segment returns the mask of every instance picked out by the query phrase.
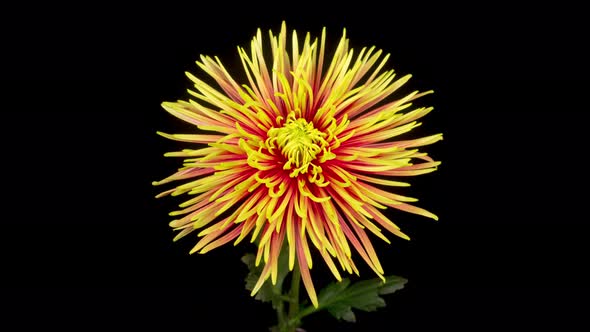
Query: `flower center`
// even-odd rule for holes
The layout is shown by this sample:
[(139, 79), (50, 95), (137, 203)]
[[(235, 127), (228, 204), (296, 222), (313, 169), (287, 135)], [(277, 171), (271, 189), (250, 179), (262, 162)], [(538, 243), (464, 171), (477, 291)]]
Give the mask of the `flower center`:
[(268, 131), (268, 136), (274, 145), (281, 149), (281, 153), (286, 159), (283, 169), (288, 170), (292, 169), (290, 176), (294, 177), (302, 173), (307, 173), (309, 166), (316, 166), (311, 163), (317, 159), (322, 151), (326, 151), (328, 144), (325, 139), (326, 134), (313, 127), (313, 123), (309, 122), (302, 118), (295, 118), (294, 113), (290, 113), (283, 127), (279, 128), (273, 128)]

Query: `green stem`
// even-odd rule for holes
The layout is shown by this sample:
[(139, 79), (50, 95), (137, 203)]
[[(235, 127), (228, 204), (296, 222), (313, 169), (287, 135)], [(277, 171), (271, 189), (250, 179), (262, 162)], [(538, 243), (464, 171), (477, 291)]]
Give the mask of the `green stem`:
[(277, 310), (278, 327), (281, 332), (283, 331), (283, 327), (287, 325), (288, 321), (286, 318), (284, 308), (284, 301), (280, 300), (277, 305), (276, 312)]
[(301, 320), (303, 318), (315, 312), (321, 310), (311, 306), (310, 306), (298, 312), (299, 313), (292, 317), (289, 317), (287, 324), (295, 324)]
[[(275, 289), (276, 298), (278, 299), (277, 307), (276, 307), (278, 323), (277, 327), (279, 332), (295, 332), (300, 323), (300, 319), (292, 319), (299, 315), (299, 294), (301, 279), (299, 267), (296, 264), (292, 272), (291, 283), (291, 287), (286, 296), (282, 294), (280, 289)], [(288, 314), (286, 313), (285, 302), (288, 302)]]
[(292, 273), (291, 288), (289, 296), (291, 300), (289, 304), (289, 313), (288, 315), (289, 319), (294, 318), (298, 314), (299, 310), (299, 292), (301, 280), (301, 275), (298, 264), (296, 263)]

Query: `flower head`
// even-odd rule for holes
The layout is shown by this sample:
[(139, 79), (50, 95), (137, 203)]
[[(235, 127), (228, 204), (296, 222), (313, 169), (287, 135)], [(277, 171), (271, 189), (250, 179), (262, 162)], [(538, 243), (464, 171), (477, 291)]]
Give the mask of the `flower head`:
[(217, 57), (201, 56), (197, 65), (219, 85), (215, 88), (187, 72), (187, 76), (194, 82), (195, 91), (189, 91), (194, 98), (188, 101), (164, 102), (162, 107), (173, 115), (198, 127), (202, 132), (193, 134), (159, 134), (167, 138), (195, 144), (195, 148), (165, 154), (185, 158), (183, 166), (175, 174), (153, 184), (162, 184), (177, 180), (191, 180), (157, 196), (186, 194), (191, 197), (170, 215), (180, 216), (169, 224), (178, 232), (176, 240), (198, 229), (200, 239), (190, 253), (204, 253), (232, 241), (236, 244), (247, 238), (258, 245), (256, 264), (263, 262), (264, 267), (253, 294), (270, 278), (276, 283), (279, 253), (284, 247), (288, 250), (290, 270), (298, 263), (309, 298), (317, 306), (317, 298), (310, 274), (312, 266), (312, 248), (321, 256), (336, 278), (341, 279), (340, 270), (359, 274), (353, 259), (353, 250), (382, 278), (384, 272), (367, 233), (390, 242), (381, 232), (381, 227), (404, 239), (409, 239), (382, 211), (388, 207), (437, 219), (434, 214), (408, 203), (416, 200), (380, 188), (410, 186), (397, 178), (433, 172), (439, 164), (416, 148), (442, 140), (441, 134), (410, 140), (394, 140), (421, 124), (415, 121), (430, 112), (432, 107), (411, 109), (411, 101), (431, 92), (414, 92), (397, 99), (390, 98), (398, 88), (409, 80), (410, 74), (397, 79), (393, 70), (381, 71), (389, 56), (374, 48), (363, 48), (357, 56), (349, 47), (345, 31), (330, 60), (325, 60), (325, 28), (319, 41), (307, 34), (302, 46), (294, 30), (289, 46), (286, 26), (283, 22), (279, 36), (270, 33), (271, 56), (265, 54), (260, 29), (252, 40), (250, 51), (237, 47), (246, 74), (247, 84), (238, 85)]

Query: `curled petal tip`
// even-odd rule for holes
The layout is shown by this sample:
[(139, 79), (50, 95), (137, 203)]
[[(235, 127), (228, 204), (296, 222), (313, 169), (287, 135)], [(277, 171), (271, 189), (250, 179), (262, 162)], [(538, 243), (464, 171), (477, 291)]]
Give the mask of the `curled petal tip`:
[[(275, 284), (277, 278), (276, 261), (285, 236), (288, 244), (290, 271), (297, 261), (308, 296), (315, 308), (320, 308), (310, 273), (312, 265), (310, 250), (317, 249), (337, 280), (343, 280), (337, 268), (359, 275), (359, 271), (353, 260), (358, 253), (383, 280), (383, 269), (366, 233), (370, 232), (389, 242), (380, 230), (385, 229), (406, 240), (411, 239), (378, 210), (390, 208), (413, 213), (438, 220), (437, 216), (423, 209), (406, 203), (418, 200), (394, 194), (396, 188), (410, 185), (383, 177), (412, 176), (433, 172), (439, 164), (417, 149), (442, 139), (442, 134), (408, 140), (396, 140), (420, 124), (417, 120), (425, 116), (432, 108), (413, 108), (412, 101), (435, 91), (413, 92), (405, 96), (396, 96), (398, 88), (407, 83), (412, 74), (400, 77), (392, 70), (384, 68), (390, 55), (373, 47), (352, 53), (345, 27), (333, 55), (326, 54), (325, 26), (319, 40), (306, 36), (302, 44), (294, 30), (288, 43), (286, 23), (283, 19), (279, 35), (270, 34), (272, 50), (265, 50), (261, 29), (251, 41), (251, 50), (238, 46), (239, 60), (245, 69), (247, 82), (238, 85), (217, 57), (201, 55), (196, 63), (217, 85), (212, 85), (187, 71), (186, 75), (195, 87), (188, 90), (193, 100), (161, 103), (168, 113), (209, 133), (167, 134), (157, 130), (156, 135), (177, 141), (207, 146), (201, 149), (188, 148), (165, 156), (186, 157), (178, 172), (160, 181), (152, 181), (154, 186), (182, 180), (186, 182), (155, 197), (187, 195), (192, 197), (169, 215), (187, 214), (169, 224), (179, 232), (174, 242), (195, 230), (200, 240), (189, 252), (202, 254), (230, 242), (237, 243), (249, 235), (252, 243), (260, 239), (255, 265), (262, 265), (264, 271), (251, 294), (253, 297), (268, 278)], [(379, 189), (371, 184), (388, 186), (387, 190)]]

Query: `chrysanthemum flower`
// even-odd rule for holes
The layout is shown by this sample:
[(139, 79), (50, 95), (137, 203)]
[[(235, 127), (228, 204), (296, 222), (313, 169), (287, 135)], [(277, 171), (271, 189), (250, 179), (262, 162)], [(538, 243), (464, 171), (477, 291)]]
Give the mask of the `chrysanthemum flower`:
[(195, 91), (189, 91), (195, 100), (162, 103), (166, 111), (206, 132), (190, 134), (159, 134), (170, 139), (196, 144), (196, 148), (165, 154), (170, 156), (187, 158), (178, 172), (154, 184), (162, 184), (178, 180), (191, 180), (157, 196), (187, 194), (192, 197), (180, 205), (181, 210), (170, 213), (179, 218), (169, 223), (178, 232), (175, 241), (198, 229), (200, 239), (191, 252), (205, 253), (231, 241), (236, 244), (247, 238), (258, 245), (256, 264), (264, 263), (261, 276), (252, 294), (256, 293), (268, 278), (276, 282), (279, 252), (286, 247), (290, 270), (297, 262), (308, 295), (317, 308), (318, 302), (310, 274), (312, 266), (312, 247), (322, 257), (336, 279), (341, 280), (340, 270), (358, 274), (352, 251), (356, 251), (374, 272), (382, 278), (384, 271), (367, 233), (371, 233), (388, 242), (380, 227), (404, 239), (409, 239), (382, 211), (388, 207), (437, 219), (434, 214), (409, 204), (417, 200), (384, 190), (382, 186), (403, 187), (410, 185), (396, 178), (431, 173), (440, 164), (415, 148), (442, 140), (441, 134), (410, 140), (394, 140), (421, 124), (415, 121), (430, 112), (432, 107), (411, 109), (411, 101), (431, 92), (413, 92), (398, 99), (389, 98), (410, 78), (410, 74), (396, 79), (394, 70), (382, 71), (389, 56), (374, 48), (364, 48), (355, 56), (344, 31), (331, 59), (325, 60), (326, 29), (318, 42), (307, 34), (302, 44), (294, 31), (289, 42), (284, 22), (277, 37), (270, 32), (271, 57), (265, 53), (260, 29), (252, 40), (250, 51), (237, 47), (249, 83), (240, 85), (232, 77), (217, 57), (201, 56), (197, 65), (219, 85), (215, 88), (187, 72), (187, 76), (194, 82)]

